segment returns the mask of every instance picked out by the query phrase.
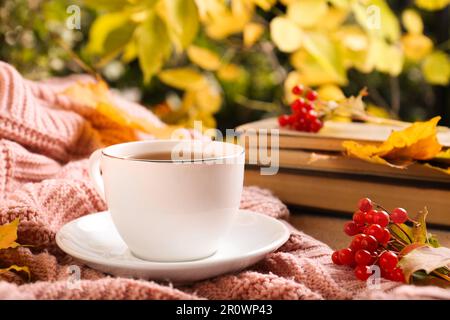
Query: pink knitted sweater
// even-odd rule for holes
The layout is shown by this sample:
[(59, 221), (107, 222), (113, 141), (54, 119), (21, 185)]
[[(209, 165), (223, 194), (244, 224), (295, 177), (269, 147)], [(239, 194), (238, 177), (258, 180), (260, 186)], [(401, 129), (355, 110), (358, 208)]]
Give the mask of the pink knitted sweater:
[[(82, 281), (72, 289), (68, 288), (69, 266), (78, 263), (59, 250), (55, 243), (55, 234), (62, 225), (75, 218), (107, 209), (105, 204), (94, 190), (86, 172), (86, 157), (101, 144), (95, 129), (81, 114), (79, 105), (60, 92), (74, 81), (87, 78), (79, 76), (39, 83), (35, 83), (24, 79), (8, 64), (0, 63), (0, 225), (20, 217), (18, 242), (34, 246), (0, 250), (0, 267), (13, 264), (30, 266), (31, 280), (16, 273), (8, 272), (0, 274), (0, 298), (5, 299), (195, 299), (199, 298), (216, 299), (312, 299), (433, 298), (450, 299), (450, 292), (434, 287), (414, 287), (386, 281), (382, 281), (380, 290), (368, 290), (365, 283), (355, 279), (350, 268), (332, 265), (330, 257), (331, 249), (326, 245), (299, 231), (293, 230), (292, 236), (284, 246), (247, 270), (196, 283), (188, 286), (176, 287), (166, 283), (112, 277), (84, 266), (80, 266)], [(267, 191), (252, 187), (244, 189), (241, 207), (279, 218), (287, 218), (288, 209)], [(140, 106), (117, 98), (117, 102), (123, 107), (147, 117), (159, 125), (163, 125), (157, 118)]]

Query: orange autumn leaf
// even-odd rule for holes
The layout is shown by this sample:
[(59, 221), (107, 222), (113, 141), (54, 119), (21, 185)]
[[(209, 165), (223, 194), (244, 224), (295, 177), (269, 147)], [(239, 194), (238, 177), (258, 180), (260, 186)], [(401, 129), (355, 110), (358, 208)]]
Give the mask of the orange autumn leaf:
[(108, 145), (121, 142), (137, 140), (137, 131), (143, 132), (154, 136), (158, 138), (168, 138), (176, 128), (164, 125), (159, 125), (142, 115), (133, 115), (125, 109), (118, 106), (105, 81), (99, 80), (96, 82), (78, 82), (65, 90), (63, 94), (77, 102), (77, 104), (83, 106), (84, 110), (78, 110), (92, 125), (100, 134), (103, 143)]
[(17, 231), (19, 223), (19, 218), (16, 218), (16, 219), (9, 223), (0, 226), (0, 249), (15, 248), (19, 246), (20, 245), (16, 242), (17, 238)]
[(434, 158), (441, 151), (442, 147), (438, 141), (436, 127), (441, 117), (437, 117), (425, 122), (417, 122), (406, 128), (400, 131), (396, 131), (392, 132), (388, 139), (379, 146), (373, 145), (366, 145), (358, 143), (354, 141), (344, 141), (343, 146), (347, 155), (371, 162), (376, 163), (390, 165), (396, 167), (404, 167), (416, 160), (429, 160)]

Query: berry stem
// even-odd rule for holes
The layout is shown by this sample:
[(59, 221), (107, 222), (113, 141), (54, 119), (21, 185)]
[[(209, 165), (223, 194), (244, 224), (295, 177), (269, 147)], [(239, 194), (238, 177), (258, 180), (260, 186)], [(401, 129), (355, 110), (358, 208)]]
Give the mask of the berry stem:
[(388, 210), (381, 205), (377, 203), (373, 203), (375, 204), (377, 208), (381, 209), (387, 212), (390, 212)]
[(408, 217), (408, 221), (413, 222), (411, 223), (416, 224), (419, 223), (415, 220)]

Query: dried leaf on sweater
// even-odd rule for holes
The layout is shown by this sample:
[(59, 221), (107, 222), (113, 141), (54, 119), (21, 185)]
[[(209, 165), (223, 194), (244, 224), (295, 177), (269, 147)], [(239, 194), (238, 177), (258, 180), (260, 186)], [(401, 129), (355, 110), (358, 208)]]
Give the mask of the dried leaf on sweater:
[(25, 266), (12, 265), (7, 268), (0, 269), (0, 273), (6, 272), (12, 270), (14, 270), (20, 272), (20, 271), (24, 272), (28, 275), (28, 279), (30, 279), (31, 276), (29, 268), (26, 266)]
[(445, 267), (450, 267), (450, 249), (445, 247), (434, 248), (427, 246), (423, 246), (413, 250), (404, 256), (400, 261), (398, 265), (402, 269), (407, 281), (409, 281), (409, 279), (414, 272), (420, 270), (424, 270), (428, 274), (440, 268)]
[(0, 226), (0, 249), (13, 248), (20, 246), (16, 241), (17, 239), (17, 231), (19, 223), (19, 218), (16, 218), (16, 219), (9, 223)]
[(400, 131), (396, 131), (392, 132), (388, 139), (379, 146), (362, 144), (352, 141), (344, 141), (343, 146), (347, 154), (350, 156), (362, 159), (370, 162), (388, 165), (396, 167), (405, 167), (417, 160), (429, 160), (438, 155), (442, 148), (437, 138), (437, 132), (436, 127), (441, 117), (436, 117), (426, 122), (417, 122), (406, 128)]
[[(19, 218), (16, 218), (11, 222), (0, 226), (0, 249), (15, 248), (21, 245), (16, 242), (17, 238), (17, 231), (19, 223)], [(12, 270), (19, 271), (23, 271), (27, 273), (30, 279), (30, 272), (28, 267), (23, 266), (12, 265), (6, 268), (0, 268), (0, 273), (6, 272)]]
[(101, 135), (103, 131), (107, 132), (109, 136), (112, 130), (117, 131), (119, 141), (116, 142), (137, 140), (138, 139), (134, 130), (138, 130), (142, 132), (150, 134), (158, 138), (168, 138), (177, 127), (165, 126), (157, 125), (153, 122), (143, 117), (139, 117), (132, 114), (125, 109), (118, 106), (106, 82), (99, 80), (96, 82), (78, 82), (65, 90), (63, 94), (73, 99), (82, 105), (88, 108), (96, 113), (91, 113), (82, 114), (93, 124), (94, 128), (98, 129)]

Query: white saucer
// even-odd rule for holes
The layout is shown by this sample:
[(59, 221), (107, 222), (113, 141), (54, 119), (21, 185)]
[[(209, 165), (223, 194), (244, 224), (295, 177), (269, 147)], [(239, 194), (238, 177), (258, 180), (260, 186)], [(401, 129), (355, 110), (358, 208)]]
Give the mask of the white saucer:
[(261, 214), (246, 210), (240, 210), (231, 229), (222, 241), (222, 245), (214, 255), (204, 259), (185, 262), (154, 262), (142, 260), (133, 256), (117, 232), (108, 211), (88, 215), (69, 222), (60, 229), (56, 236), (56, 243), (63, 251), (90, 266), (103, 272), (117, 276), (178, 282), (192, 282), (243, 269), (257, 262), (267, 254), (279, 248), (289, 237), (290, 233), (287, 227), (280, 221)]

